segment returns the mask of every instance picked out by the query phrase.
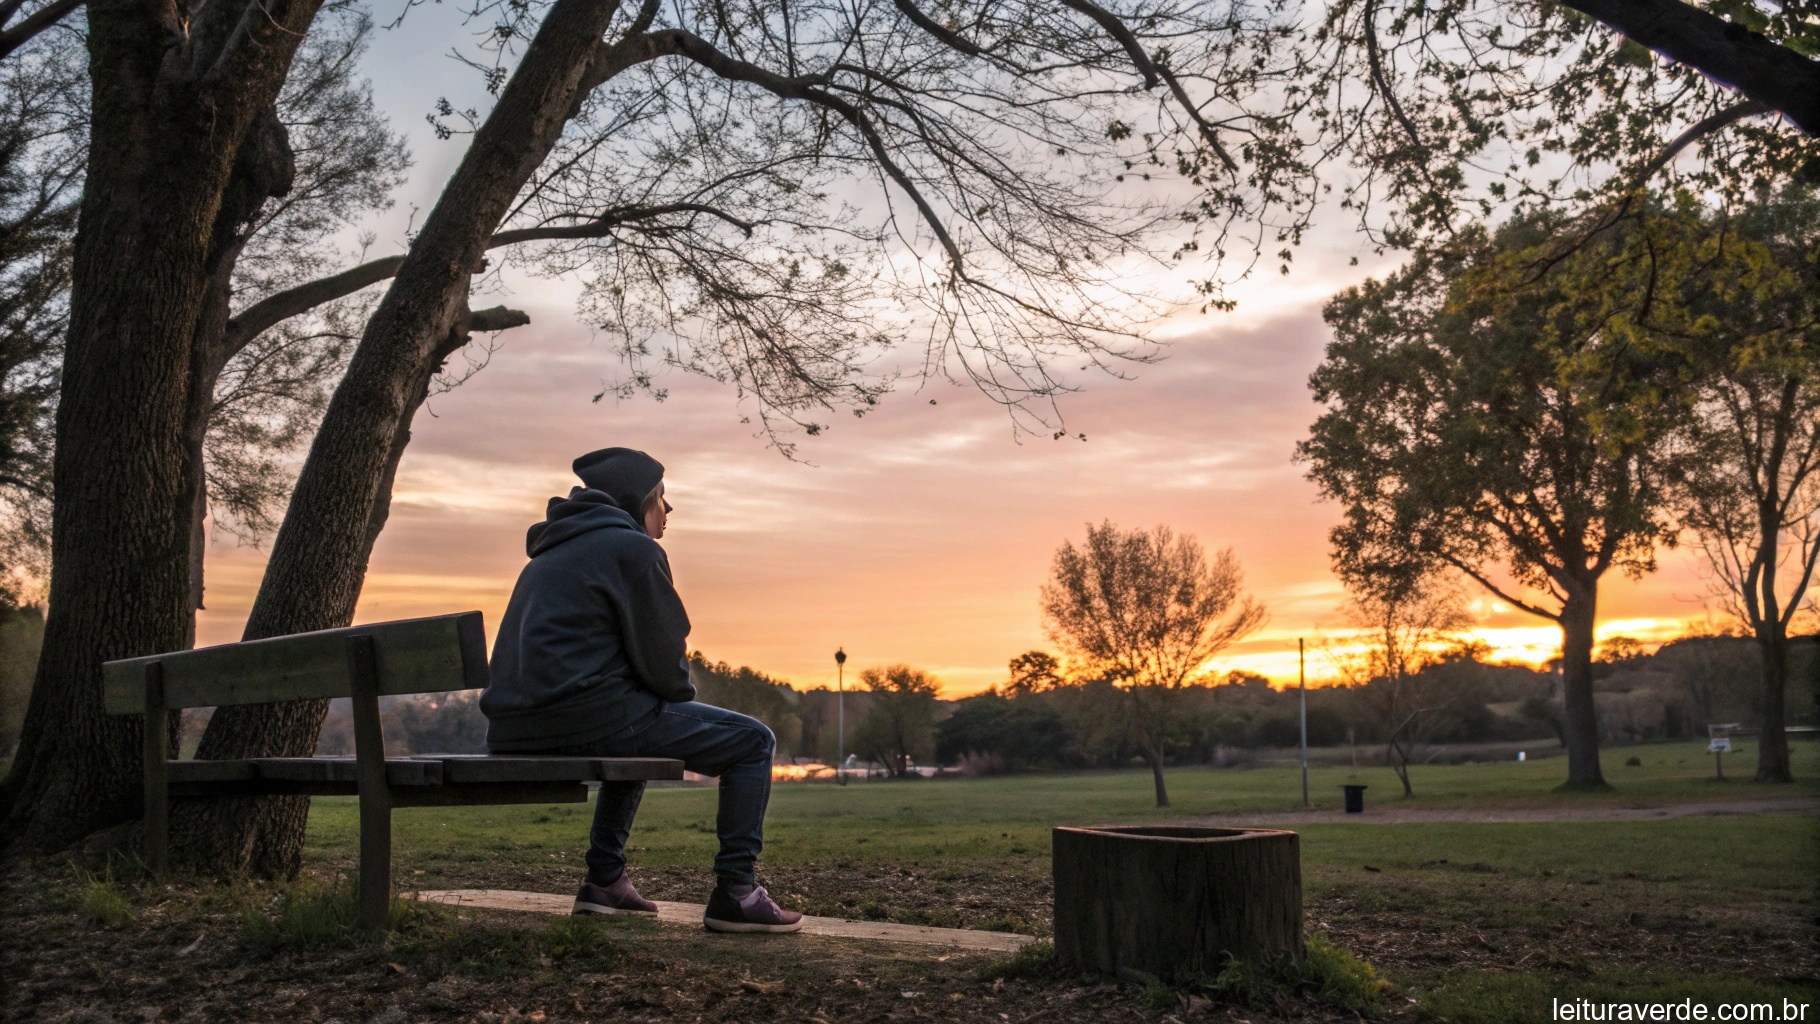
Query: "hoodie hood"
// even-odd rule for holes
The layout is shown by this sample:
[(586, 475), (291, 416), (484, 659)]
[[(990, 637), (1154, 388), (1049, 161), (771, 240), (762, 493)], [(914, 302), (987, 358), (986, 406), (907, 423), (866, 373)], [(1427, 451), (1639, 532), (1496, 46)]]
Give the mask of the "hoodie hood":
[(609, 495), (603, 492), (582, 487), (573, 487), (567, 497), (552, 497), (549, 502), (545, 521), (530, 526), (527, 537), (527, 556), (534, 557), (579, 535), (600, 529), (628, 529), (643, 534), (643, 528), (630, 513), (619, 507)]

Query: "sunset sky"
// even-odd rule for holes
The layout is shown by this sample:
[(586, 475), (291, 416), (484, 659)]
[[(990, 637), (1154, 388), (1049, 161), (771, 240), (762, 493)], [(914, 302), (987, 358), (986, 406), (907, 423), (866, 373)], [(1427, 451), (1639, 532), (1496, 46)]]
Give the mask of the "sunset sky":
[[(792, 463), (755, 436), (730, 388), (677, 374), (662, 381), (668, 400), (589, 401), (620, 370), (611, 350), (574, 315), (575, 283), (511, 278), (503, 295), (477, 297), (475, 306), (504, 302), (532, 314), (532, 325), (508, 333), (488, 369), (420, 414), (356, 620), (373, 621), (478, 608), (495, 624), (524, 560), (524, 533), (552, 494), (567, 492), (574, 456), (609, 444), (643, 448), (663, 462), (674, 512), (665, 544), (694, 625), (690, 644), (715, 659), (747, 664), (803, 687), (835, 683), (834, 648), (846, 647), (850, 669), (902, 661), (937, 674), (951, 697), (1003, 682), (1008, 658), (1045, 642), (1036, 600), (1055, 548), (1103, 518), (1131, 528), (1167, 524), (1215, 549), (1232, 546), (1270, 623), (1219, 663), (1294, 683), (1296, 638), (1315, 644), (1342, 631), (1340, 588), (1328, 570), (1326, 532), (1336, 519), (1290, 458), (1316, 411), (1305, 386), (1327, 340), (1318, 307), (1333, 291), (1390, 267), (1350, 232), (1352, 219), (1330, 208), (1288, 277), (1245, 283), (1235, 314), (1180, 313), (1156, 328), (1170, 344), (1164, 362), (1130, 368), (1135, 380), (1081, 377), (1082, 392), (1063, 400), (1068, 429), (1088, 440), (1016, 437), (1005, 411), (978, 393), (941, 382), (903, 388), (861, 421), (842, 413), (823, 437), (805, 439)], [(409, 136), (417, 161), (409, 191), (379, 226), (374, 255), (397, 250), (412, 203), (427, 211), (465, 140), (435, 141), (421, 119), (438, 97), (469, 83), (445, 54), (466, 33), (446, 6), (414, 11), (413, 33), (380, 32), (366, 62), (382, 106)], [(1665, 552), (1660, 572), (1636, 584), (1613, 577), (1602, 592), (1601, 632), (1661, 641), (1706, 618), (1706, 585), (1692, 551)], [(238, 640), (265, 555), (223, 533), (212, 539), (201, 644)], [(1500, 656), (1535, 661), (1554, 654), (1559, 634), (1550, 624), (1483, 600), (1478, 605), (1481, 633)], [(1321, 656), (1309, 657), (1311, 679), (1330, 674)]]

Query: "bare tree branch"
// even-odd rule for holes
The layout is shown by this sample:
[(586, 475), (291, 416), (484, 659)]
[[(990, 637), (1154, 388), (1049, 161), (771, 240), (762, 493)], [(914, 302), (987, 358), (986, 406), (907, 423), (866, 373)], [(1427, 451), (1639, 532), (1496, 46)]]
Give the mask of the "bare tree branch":
[(1747, 97), (1781, 113), (1809, 136), (1820, 136), (1820, 63), (1737, 24), (1732, 23), (1680, 0), (1565, 0), (1567, 5), (1602, 22), (1636, 42), (1678, 62), (1690, 65), (1717, 82), (1735, 88)]
[[(405, 260), (403, 255), (373, 260), (330, 276), (305, 283), (268, 296), (232, 317), (223, 336), (228, 355), (276, 324), (395, 276)], [(487, 249), (539, 241), (602, 238), (631, 222), (680, 213), (701, 213), (721, 219), (750, 235), (755, 225), (717, 208), (699, 203), (670, 203), (651, 207), (619, 209), (587, 223), (516, 229), (496, 233), (487, 245)]]
[[(83, 5), (84, 0), (54, 0), (17, 24), (0, 31), (0, 58), (3, 58), (44, 31), (55, 25), (68, 15)], [(11, 17), (21, 5), (22, 0), (15, 0), (0, 11), (0, 24)]]
[(923, 12), (910, 0), (894, 0), (895, 5), (912, 23), (943, 43), (958, 52), (972, 56), (984, 56), (986, 51), (957, 33), (952, 31)]

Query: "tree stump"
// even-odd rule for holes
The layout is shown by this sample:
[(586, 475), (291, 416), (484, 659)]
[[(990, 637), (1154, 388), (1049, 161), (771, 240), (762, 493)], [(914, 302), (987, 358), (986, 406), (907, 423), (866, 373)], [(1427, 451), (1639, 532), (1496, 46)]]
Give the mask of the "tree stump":
[(1298, 835), (1289, 831), (1243, 828), (1121, 826), (1053, 829), (1054, 939), (1058, 960), (1075, 969), (1128, 977), (1150, 975), (1166, 982), (1217, 974), (1231, 957), (1256, 963), (1302, 953), (1302, 916)]

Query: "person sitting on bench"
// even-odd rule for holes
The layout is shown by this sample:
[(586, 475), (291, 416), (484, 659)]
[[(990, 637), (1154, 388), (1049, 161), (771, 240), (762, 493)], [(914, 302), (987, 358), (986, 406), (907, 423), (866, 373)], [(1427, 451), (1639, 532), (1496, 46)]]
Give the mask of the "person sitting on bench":
[[(489, 722), (487, 745), (494, 754), (679, 758), (689, 771), (719, 777), (718, 854), (713, 864), (716, 882), (703, 917), (707, 929), (729, 932), (786, 932), (800, 929), (802, 915), (779, 907), (754, 877), (770, 789), (774, 735), (756, 719), (695, 701), (684, 647), (690, 625), (660, 544), (671, 507), (664, 498), (663, 465), (639, 450), (606, 448), (578, 457), (572, 467), (583, 484), (549, 502), (546, 519), (528, 530), (527, 556), (500, 624), (480, 705)], [(656, 913), (657, 905), (639, 896), (625, 872), (625, 844), (645, 787), (643, 781), (605, 782), (600, 785), (586, 860), (588, 871), (575, 900), (573, 913)]]

